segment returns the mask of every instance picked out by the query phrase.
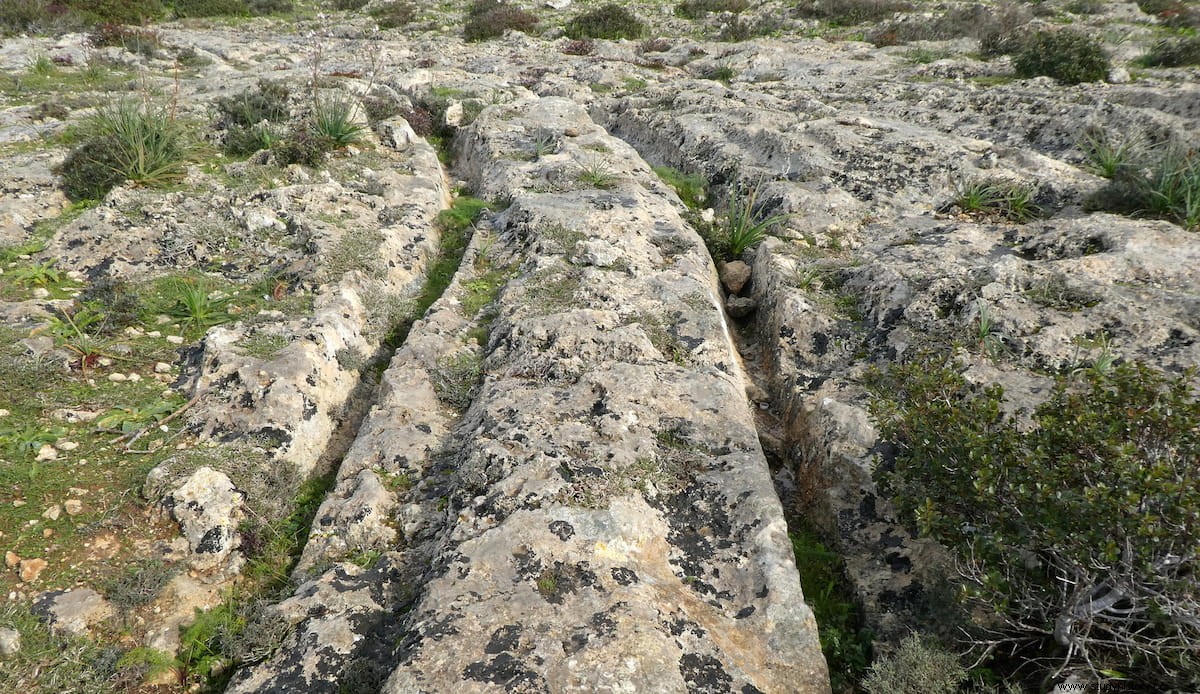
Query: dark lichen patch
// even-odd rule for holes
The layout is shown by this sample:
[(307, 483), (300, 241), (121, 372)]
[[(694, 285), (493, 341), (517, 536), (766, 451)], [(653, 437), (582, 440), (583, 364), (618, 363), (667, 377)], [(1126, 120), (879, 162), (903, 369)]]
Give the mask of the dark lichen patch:
[(549, 526), (549, 530), (561, 540), (566, 541), (574, 535), (574, 528), (569, 523), (559, 520), (550, 522)]
[(670, 524), (667, 540), (674, 549), (670, 562), (678, 569), (677, 574), (694, 589), (704, 594), (721, 596), (715, 588), (703, 579), (710, 576), (716, 577), (719, 573), (715, 568), (720, 553), (733, 547), (739, 533), (735, 533), (726, 510), (727, 498), (716, 486), (694, 479), (681, 493), (668, 496), (656, 504)]
[(689, 694), (714, 694), (732, 692), (732, 678), (725, 670), (720, 661), (710, 655), (690, 653), (682, 656), (680, 660), (680, 672), (686, 684)]
[(611, 577), (620, 585), (627, 586), (640, 581), (637, 575), (633, 570), (623, 567), (615, 567), (611, 569)]
[(550, 691), (546, 681), (534, 670), (517, 658), (507, 653), (501, 653), (488, 662), (478, 661), (467, 666), (461, 674), (465, 680), (501, 685), (508, 692), (527, 694), (546, 693)]
[(556, 560), (552, 567), (544, 570), (539, 574), (535, 582), (536, 589), (547, 601), (553, 604), (563, 604), (565, 595), (572, 594), (585, 587), (600, 588), (596, 574), (588, 568), (586, 562), (573, 566)]
[(485, 653), (494, 655), (507, 651), (517, 651), (520, 643), (521, 628), (520, 625), (507, 625), (497, 629), (491, 636), (489, 642), (485, 648)]

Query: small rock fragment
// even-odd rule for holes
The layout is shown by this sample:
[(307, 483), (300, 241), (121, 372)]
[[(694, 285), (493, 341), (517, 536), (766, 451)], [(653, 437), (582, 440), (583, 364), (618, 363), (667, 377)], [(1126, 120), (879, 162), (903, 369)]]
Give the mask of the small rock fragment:
[(35, 461), (39, 462), (56, 460), (58, 456), (58, 452), (56, 448), (49, 444), (43, 444), (39, 449), (35, 457)]
[(126, 375), (118, 372), (108, 374), (108, 380), (112, 382), (123, 382), (127, 380)]
[(171, 365), (165, 362), (157, 362), (154, 367), (154, 372), (159, 374), (170, 373), (171, 369)]
[(0, 631), (0, 657), (13, 655), (17, 653), (21, 650), (21, 645), (20, 634), (17, 630), (9, 628), (2, 628)]
[(0, 417), (5, 417), (10, 415), (10, 411), (6, 409), (0, 408)]
[(22, 582), (28, 583), (35, 582), (48, 565), (45, 559), (38, 558), (33, 559), (27, 559), (21, 560), (19, 567), (19, 577)]
[(734, 318), (742, 318), (748, 316), (756, 310), (757, 306), (757, 302), (751, 298), (747, 297), (729, 296), (726, 302), (726, 309), (729, 315)]
[(71, 451), (76, 449), (80, 446), (77, 442), (69, 441), (60, 441), (55, 444), (57, 449), (64, 451)]
[(68, 515), (74, 516), (80, 514), (83, 509), (83, 505), (81, 501), (77, 499), (69, 499), (64, 502), (64, 508)]
[(723, 285), (730, 294), (739, 294), (748, 282), (751, 276), (751, 267), (742, 261), (733, 261), (722, 264), (720, 270), (720, 279)]
[(15, 553), (11, 551), (7, 551), (5, 554), (5, 563), (6, 567), (11, 569), (15, 567), (21, 562), (21, 558)]
[(173, 335), (169, 335), (166, 337), (166, 341), (172, 344), (178, 345), (183, 344), (184, 340), (183, 336)]
[(46, 508), (42, 515), (43, 518), (53, 521), (58, 519), (62, 512), (62, 506), (58, 504), (55, 504), (47, 508)]

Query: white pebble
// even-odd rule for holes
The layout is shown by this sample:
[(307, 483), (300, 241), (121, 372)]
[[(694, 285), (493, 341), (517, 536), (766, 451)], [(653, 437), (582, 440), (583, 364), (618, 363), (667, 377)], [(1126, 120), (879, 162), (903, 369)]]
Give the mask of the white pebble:
[(183, 344), (184, 340), (183, 336), (174, 335), (170, 335), (166, 337), (167, 342), (177, 345)]
[(112, 382), (123, 382), (127, 380), (126, 375), (118, 372), (108, 374), (108, 380)]

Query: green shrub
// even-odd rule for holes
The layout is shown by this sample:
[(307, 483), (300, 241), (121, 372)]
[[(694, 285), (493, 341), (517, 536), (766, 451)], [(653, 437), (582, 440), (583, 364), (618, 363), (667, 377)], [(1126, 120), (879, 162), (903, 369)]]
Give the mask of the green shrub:
[(464, 38), (468, 41), (479, 41), (502, 36), (508, 29), (528, 33), (536, 28), (538, 21), (535, 15), (500, 0), (476, 0), (468, 10), (467, 20), (464, 26)]
[(250, 9), (244, 0), (175, 0), (173, 9), (176, 17), (183, 18), (202, 18), (222, 16), (250, 16)]
[(10, 35), (31, 32), (35, 32), (53, 22), (54, 17), (43, 0), (5, 0), (0, 6), (0, 35)]
[(566, 35), (573, 39), (587, 38), (616, 40), (621, 39), (633, 39), (641, 37), (646, 32), (646, 25), (630, 11), (618, 5), (608, 4), (597, 9), (577, 16), (570, 20), (564, 28)]
[(1017, 73), (1020, 77), (1048, 76), (1067, 84), (1073, 84), (1105, 80), (1109, 70), (1109, 59), (1098, 41), (1086, 35), (1067, 30), (1039, 32), (1023, 44), (1012, 60)]
[(967, 678), (967, 672), (961, 665), (957, 656), (914, 634), (903, 640), (895, 653), (880, 659), (872, 665), (861, 685), (869, 694), (955, 694)]
[(1145, 13), (1157, 17), (1164, 25), (1176, 28), (1195, 28), (1200, 27), (1200, 8), (1196, 7), (1195, 3), (1190, 3), (1185, 0), (1138, 0), (1137, 5)]
[(276, 14), (281, 14), (293, 12), (295, 8), (292, 0), (248, 0), (248, 6), (251, 14), (255, 16), (262, 16)]
[(159, 0), (68, 0), (65, 4), (68, 10), (91, 24), (109, 23), (126, 24), (139, 24), (160, 18), (165, 14), (165, 8)]
[(58, 169), (63, 182), (63, 190), (68, 199), (77, 202), (88, 200), (100, 200), (113, 188), (125, 180), (120, 143), (114, 136), (91, 138), (72, 150)]
[(750, 8), (750, 0), (684, 0), (675, 6), (675, 14), (681, 17), (694, 20), (701, 19), (709, 14), (726, 12), (738, 14)]
[(389, 29), (396, 28), (409, 24), (416, 16), (416, 10), (414, 6), (405, 0), (398, 0), (394, 2), (386, 3), (370, 10), (369, 15), (375, 19), (379, 29)]
[(333, 8), (340, 11), (351, 11), (360, 9), (368, 4), (369, 0), (334, 0), (333, 4)]
[(795, 7), (795, 12), (800, 17), (825, 20), (835, 25), (849, 26), (867, 22), (875, 22), (891, 16), (899, 12), (911, 10), (913, 6), (903, 0), (801, 0)]
[(995, 6), (969, 5), (952, 8), (932, 21), (914, 20), (892, 22), (868, 34), (867, 39), (878, 46), (903, 44), (916, 41), (939, 41), (965, 37), (980, 40), (982, 54), (989, 57), (1014, 52), (1023, 33), (1022, 28), (1030, 22), (1033, 16), (1027, 5), (1003, 3)]
[(332, 98), (319, 99), (309, 118), (309, 127), (317, 136), (330, 142), (335, 149), (345, 147), (360, 142), (364, 132), (364, 126), (356, 120), (358, 110), (356, 104), (345, 98), (332, 97)]
[(101, 23), (95, 27), (89, 35), (89, 42), (96, 47), (118, 46), (130, 52), (153, 58), (162, 46), (161, 40), (157, 33), (151, 30), (134, 28), (112, 23)]
[(255, 88), (246, 90), (237, 95), (229, 97), (219, 97), (214, 103), (222, 124), (226, 126), (237, 125), (249, 127), (264, 121), (275, 123), (286, 121), (289, 115), (289, 101), (290, 91), (284, 83), (265, 80), (260, 80)]
[(826, 547), (814, 531), (801, 525), (789, 532), (806, 602), (810, 605), (819, 628), (818, 633), (823, 653), (826, 657), (833, 686), (836, 692), (852, 691), (854, 683), (861, 678), (870, 658), (871, 636), (861, 625), (861, 618), (851, 589), (846, 582), (843, 563), (840, 556)]
[(881, 487), (919, 528), (957, 553), (968, 598), (996, 618), (986, 625), (994, 635), (1064, 664), (1083, 658), (1094, 668), (1115, 670), (1153, 687), (1193, 689), (1200, 683), (1200, 664), (1190, 657), (1200, 645), (1200, 625), (1193, 614), (1200, 592), (1195, 573), (1200, 557), (1200, 486), (1193, 483), (1200, 471), (1200, 407), (1191, 373), (1168, 377), (1144, 365), (1126, 362), (1060, 379), (1047, 400), (1029, 413), (1008, 414), (1001, 387), (970, 385), (959, 372), (964, 367), (939, 356), (927, 355), (870, 375), (871, 411), (883, 438), (897, 446), (893, 466), (881, 465), (876, 475)]
[(129, 610), (148, 604), (153, 601), (177, 572), (159, 560), (144, 560), (130, 565), (119, 575), (109, 580), (102, 586), (103, 592), (110, 602), (120, 609)]
[(1200, 65), (1200, 35), (1162, 41), (1158, 42), (1151, 51), (1141, 58), (1139, 62), (1146, 67), (1179, 67), (1191, 65)]

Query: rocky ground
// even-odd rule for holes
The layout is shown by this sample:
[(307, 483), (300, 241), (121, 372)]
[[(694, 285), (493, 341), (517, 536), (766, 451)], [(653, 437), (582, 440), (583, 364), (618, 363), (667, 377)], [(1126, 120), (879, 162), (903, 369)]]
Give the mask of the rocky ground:
[[(156, 48), (93, 47), (84, 34), (6, 37), (0, 45), (0, 260), (0, 443), (0, 547), (7, 551), (0, 647), (13, 666), (0, 680), (34, 691), (325, 691), (815, 692), (855, 688), (806, 602), (789, 537), (803, 528), (840, 554), (836, 569), (882, 654), (913, 629), (929, 630), (950, 563), (944, 550), (903, 523), (871, 479), (882, 445), (867, 411), (866, 370), (926, 351), (957, 355), (972, 382), (1003, 384), (1015, 409), (1041, 402), (1059, 374), (1135, 358), (1171, 374), (1200, 363), (1200, 239), (1186, 221), (1093, 211), (1090, 197), (1107, 185), (1086, 153), (1099, 138), (1196, 146), (1200, 69), (1144, 67), (1136, 61), (1169, 29), (1134, 3), (1044, 3), (1028, 8), (1025, 28), (1071, 24), (1101, 38), (1114, 62), (1107, 80), (1067, 86), (1047, 77), (1016, 79), (1010, 58), (980, 56), (979, 20), (936, 21), (968, 6), (871, 7), (874, 14), (837, 18), (779, 3), (680, 13), (672, 4), (629, 4), (649, 25), (645, 40), (569, 40), (559, 27), (595, 2), (533, 8), (542, 33), (464, 43), (460, 3), (423, 6), (405, 27), (379, 30), (370, 13), (301, 5), (293, 17), (175, 21), (154, 26)], [(119, 97), (160, 105), (188, 131), (187, 169), (164, 187), (121, 185), (95, 202), (67, 199), (60, 168), (84, 136), (89, 115)], [(350, 105), (358, 140), (310, 162), (286, 164), (275, 149), (230, 156), (227, 100), (263, 92), (263, 80), (287, 86), (285, 122), (331, 100)], [(724, 250), (720, 228), (753, 195), (753, 219), (775, 218), (768, 239), (737, 255)], [(1025, 190), (1033, 215), (970, 209), (963, 194), (980, 181)], [(911, 25), (944, 27), (920, 40), (900, 40)]]

